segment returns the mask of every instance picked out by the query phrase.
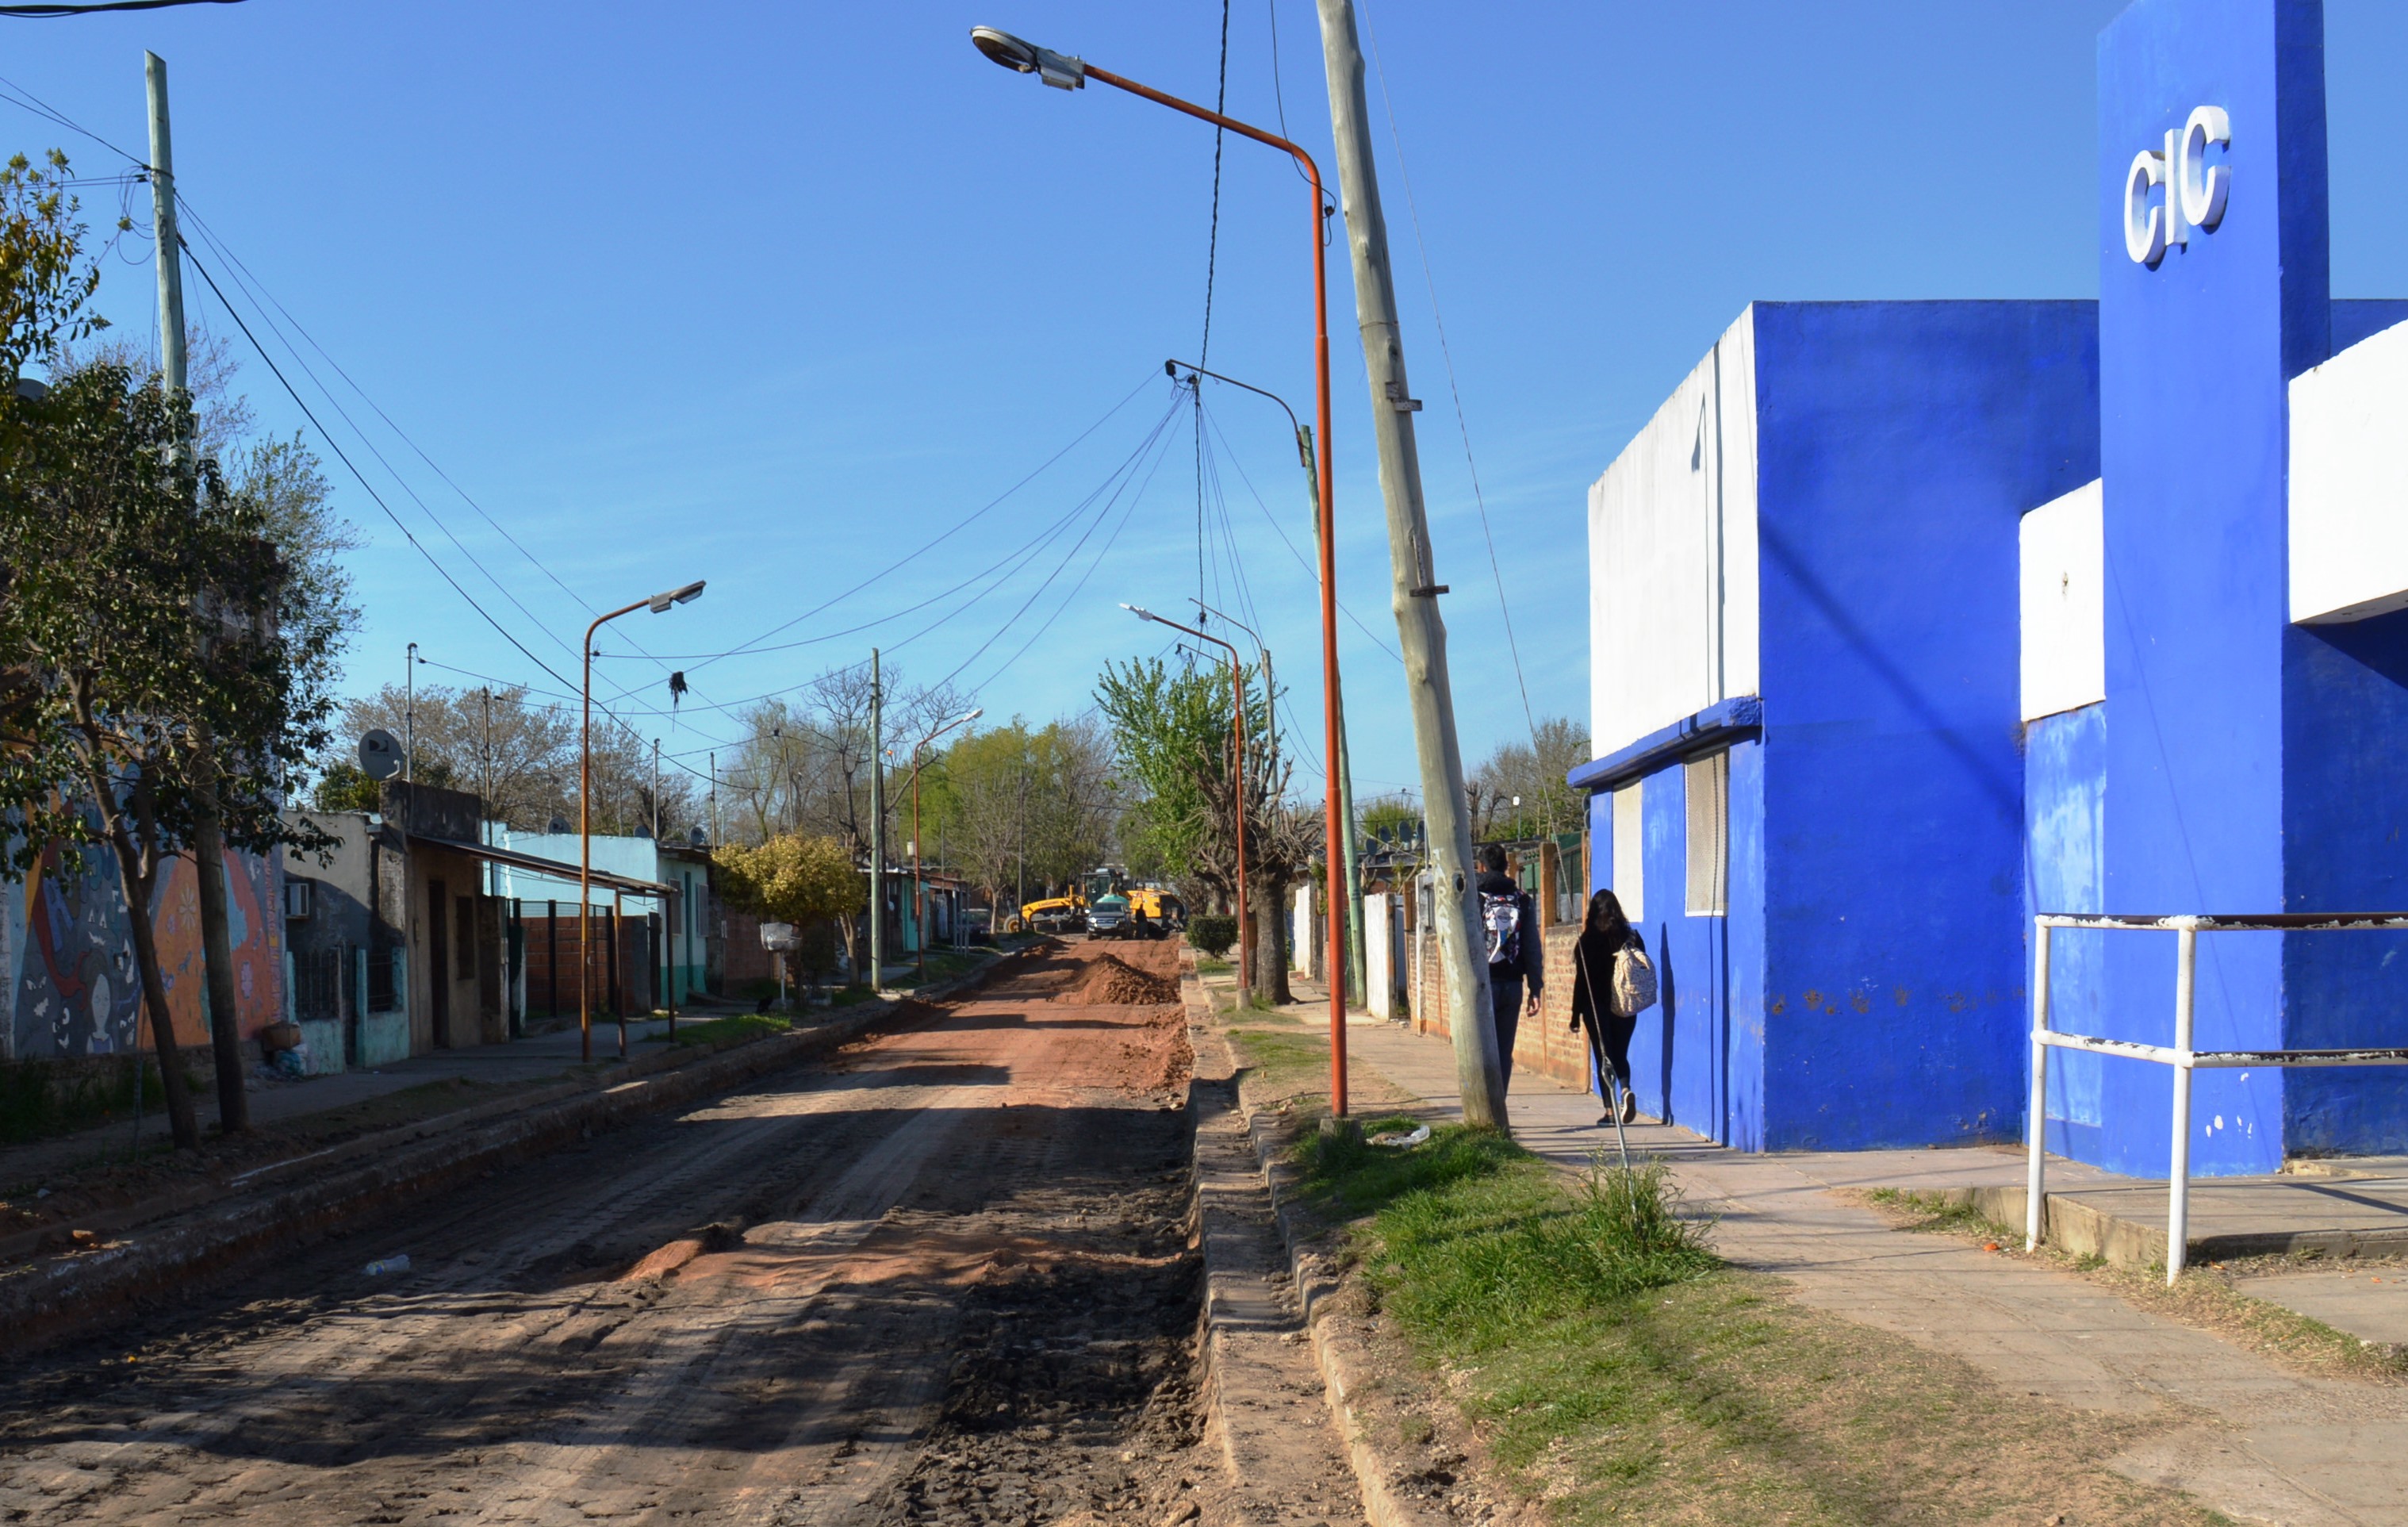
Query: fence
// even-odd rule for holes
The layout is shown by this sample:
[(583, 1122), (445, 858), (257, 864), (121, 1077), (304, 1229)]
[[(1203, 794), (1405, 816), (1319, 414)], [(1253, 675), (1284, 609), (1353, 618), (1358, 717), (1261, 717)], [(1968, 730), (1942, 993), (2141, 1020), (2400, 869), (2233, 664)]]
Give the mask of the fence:
[[(2167, 1064), (2172, 1071), (2172, 1105), (2166, 1266), (2169, 1286), (2180, 1276), (2186, 1256), (2192, 1071), (2197, 1069), (2331, 1067), (2408, 1065), (2408, 1048), (2300, 1049), (2200, 1051), (2192, 1047), (2197, 937), (2202, 931), (2408, 930), (2408, 912), (2244, 915), (2041, 915), (2035, 918), (2033, 1050), (2028, 1118), (2027, 1250), (2035, 1249), (2042, 1238), (2047, 1054), (2050, 1048), (2076, 1049)], [(2172, 1046), (2061, 1033), (2050, 1030), (2051, 932), (2057, 929), (2173, 931), (2178, 940)]]

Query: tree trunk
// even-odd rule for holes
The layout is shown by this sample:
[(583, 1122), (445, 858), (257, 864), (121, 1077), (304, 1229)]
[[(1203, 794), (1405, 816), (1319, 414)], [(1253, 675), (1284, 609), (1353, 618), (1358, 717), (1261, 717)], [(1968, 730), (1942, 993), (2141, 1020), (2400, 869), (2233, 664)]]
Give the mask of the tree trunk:
[(206, 782), (194, 800), (194, 847), (209, 1026), (220, 1111), (220, 1134), (246, 1132), (249, 1126), (238, 1020), (238, 1000), (230, 936), (222, 818), (217, 804), (210, 755), (205, 747), (195, 764)]
[[(200, 1136), (193, 1100), (187, 1088), (159, 963), (150, 906), (150, 879), (142, 873), (139, 857), (120, 810), (107, 812), (108, 833), (118, 862), (128, 910), (128, 927), (147, 1012), (150, 1017), (173, 1140), (178, 1150), (199, 1150)], [(105, 789), (106, 779), (95, 778), (95, 787)]]
[(1295, 1001), (1288, 980), (1288, 961), (1282, 936), (1283, 911), (1291, 892), (1284, 885), (1250, 888), (1249, 910), (1254, 927), (1252, 992), (1259, 1001), (1284, 1005)]

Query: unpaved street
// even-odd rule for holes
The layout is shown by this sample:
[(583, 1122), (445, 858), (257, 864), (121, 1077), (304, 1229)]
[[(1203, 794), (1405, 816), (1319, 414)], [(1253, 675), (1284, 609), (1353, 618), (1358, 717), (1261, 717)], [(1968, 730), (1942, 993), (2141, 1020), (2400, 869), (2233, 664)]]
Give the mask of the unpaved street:
[[(1144, 972), (1111, 967), (1094, 944), (1017, 961), (966, 998), (918, 1010), (829, 1061), (517, 1167), (211, 1292), (105, 1341), (52, 1349), (0, 1370), (0, 1519), (29, 1521), (583, 1522), (596, 1520), (872, 1523), (1105, 1520), (1340, 1520), (1351, 1491), (1342, 1479), (1229, 1483), (1203, 1433), (1193, 1360), (1198, 1273), (1188, 1225), (1187, 1044), (1168, 944), (1112, 948)], [(400, 1252), (413, 1259), (407, 1274), (370, 1278), (362, 1264)]]

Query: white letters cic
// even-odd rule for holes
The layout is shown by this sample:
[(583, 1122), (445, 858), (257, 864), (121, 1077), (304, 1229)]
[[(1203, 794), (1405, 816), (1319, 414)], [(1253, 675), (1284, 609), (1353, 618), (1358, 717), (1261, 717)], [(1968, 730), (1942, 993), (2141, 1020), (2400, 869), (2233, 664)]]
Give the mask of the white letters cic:
[[(2124, 188), (2124, 230), (2127, 251), (2133, 261), (2155, 268), (2170, 246), (2186, 245), (2190, 227), (2212, 232), (2221, 221), (2229, 194), (2229, 168), (2225, 165), (2209, 166), (2206, 161), (2210, 146), (2230, 146), (2228, 112), (2219, 107), (2200, 106), (2191, 113), (2184, 128), (2166, 132), (2162, 150), (2143, 150), (2130, 164)], [(2165, 187), (2160, 205), (2151, 205), (2151, 190)]]

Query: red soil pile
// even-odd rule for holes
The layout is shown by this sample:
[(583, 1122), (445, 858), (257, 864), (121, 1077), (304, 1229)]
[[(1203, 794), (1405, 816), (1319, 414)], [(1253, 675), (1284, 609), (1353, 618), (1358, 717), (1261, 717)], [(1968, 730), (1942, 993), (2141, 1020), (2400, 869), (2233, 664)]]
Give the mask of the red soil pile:
[(1085, 975), (1064, 993), (1064, 1000), (1082, 1005), (1116, 1005), (1138, 1006), (1174, 1004), (1182, 1001), (1177, 982), (1139, 968), (1111, 954), (1103, 954), (1092, 962)]

